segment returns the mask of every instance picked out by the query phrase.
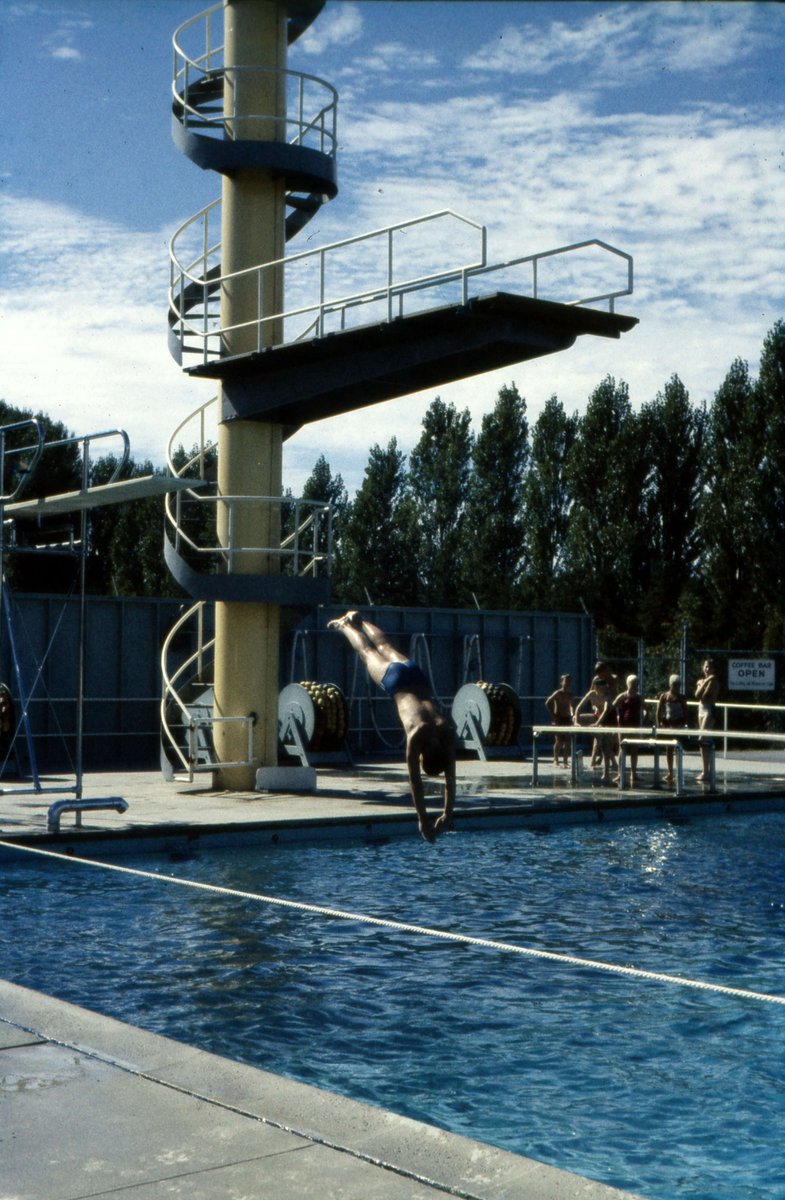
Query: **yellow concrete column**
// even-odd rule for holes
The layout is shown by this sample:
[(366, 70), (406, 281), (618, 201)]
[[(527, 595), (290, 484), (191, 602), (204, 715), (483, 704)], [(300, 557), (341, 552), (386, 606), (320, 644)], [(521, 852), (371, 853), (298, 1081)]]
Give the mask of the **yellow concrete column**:
[[(279, 647), (279, 609), (273, 604), (220, 602), (216, 603), (215, 715), (233, 717), (257, 714), (252, 750), (258, 765), (221, 769), (215, 782), (220, 786), (246, 790), (254, 788), (257, 766), (275, 766), (277, 759), (277, 710)], [(227, 135), (237, 140), (277, 140), (284, 137), (286, 45), (286, 11), (274, 0), (226, 0), (224, 10), (225, 82), (224, 108)], [(283, 258), (285, 242), (285, 183), (254, 167), (223, 178), (222, 217), (222, 275), (232, 274)], [(230, 421), (219, 426), (218, 485), (220, 496), (281, 497), (282, 430), (280, 425), (258, 421)], [(222, 290), (221, 325), (231, 327), (225, 337), (224, 353), (236, 354), (258, 349), (260, 315), (279, 313), (283, 306), (283, 272), (278, 269), (264, 273), (261, 290), (258, 272), (252, 270), (226, 281)], [(219, 503), (218, 536), (222, 545), (235, 547), (230, 570), (237, 573), (274, 574), (280, 569), (277, 557), (244, 551), (280, 546), (280, 507), (261, 500), (232, 505)], [(247, 757), (247, 737), (241, 725), (232, 723), (214, 727), (218, 760), (237, 763)], [(262, 326), (262, 346), (278, 340), (281, 329), (273, 322)], [(230, 393), (231, 381), (221, 385)]]

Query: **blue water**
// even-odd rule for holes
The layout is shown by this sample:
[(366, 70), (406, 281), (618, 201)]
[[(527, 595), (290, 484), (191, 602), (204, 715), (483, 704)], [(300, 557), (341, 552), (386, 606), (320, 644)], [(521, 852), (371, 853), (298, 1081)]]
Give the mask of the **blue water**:
[[(785, 1007), (648, 981), (316, 916), (105, 872), (70, 861), (5, 865), (0, 883), (0, 976), (203, 1048), (367, 1101), (660, 1200), (779, 1200), (785, 1193), (785, 1155), (780, 1148), (785, 1111)], [(121, 860), (163, 873), (734, 986), (785, 995), (785, 813), (668, 824), (577, 826), (541, 836), (525, 831), (450, 834), (432, 848), (415, 839), (365, 846), (288, 847), (202, 854), (186, 861)]]

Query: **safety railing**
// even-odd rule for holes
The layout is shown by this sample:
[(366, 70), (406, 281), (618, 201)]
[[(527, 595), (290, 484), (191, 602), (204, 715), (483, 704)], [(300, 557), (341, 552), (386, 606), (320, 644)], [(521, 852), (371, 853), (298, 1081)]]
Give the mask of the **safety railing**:
[[(278, 322), (284, 330), (283, 341), (299, 340), (309, 326), (318, 337), (329, 331), (328, 318), (333, 317), (337, 328), (345, 327), (347, 312), (356, 307), (379, 303), (387, 320), (404, 314), (404, 298), (424, 290), (438, 288), (464, 280), (470, 270), (486, 266), (486, 227), (451, 210), (443, 210), (228, 274), (220, 274), (220, 236), (210, 231), (220, 219), (218, 200), (184, 223), (172, 238), (169, 299), (172, 327), (179, 338), (183, 354), (199, 354), (206, 363), (221, 354), (224, 337), (241, 329), (255, 328), (257, 332), (257, 349), (263, 348), (265, 327)], [(256, 314), (240, 323), (221, 325), (218, 301), (222, 286), (241, 279), (252, 279), (257, 300)], [(299, 298), (283, 310), (265, 313), (265, 292), (284, 267), (287, 292)], [(466, 262), (455, 264), (455, 246), (461, 236), (471, 241)], [(428, 225), (433, 245), (427, 250), (412, 234)], [(433, 269), (423, 272), (418, 267), (425, 253), (434, 258)], [(365, 287), (355, 285), (358, 274), (368, 279)], [(190, 257), (181, 262), (181, 245), (185, 247)], [(443, 223), (437, 234), (435, 222)], [(292, 322), (300, 322), (293, 332)], [(418, 266), (411, 261), (416, 254)]]
[[(226, 66), (224, 59), (222, 4), (218, 4), (187, 21), (176, 30), (173, 40), (174, 57), (172, 87), (174, 109), (184, 126), (204, 135), (237, 140), (242, 137), (270, 140), (284, 140), (292, 144), (311, 147), (330, 157), (335, 157), (337, 146), (337, 92), (329, 83), (313, 75), (270, 67)], [(272, 116), (266, 112), (249, 113), (246, 104), (242, 106), (242, 116), (238, 114), (237, 98), (246, 80), (261, 91), (274, 92), (282, 87), (286, 90), (284, 117)]]
[[(567, 738), (570, 743), (571, 773), (571, 784), (576, 785), (581, 779), (581, 753), (577, 744), (579, 740), (609, 736), (640, 742), (642, 738), (649, 747), (666, 749), (668, 744), (678, 743), (680, 748), (688, 741), (702, 743), (711, 750), (712, 761), (718, 743), (725, 739), (748, 743), (754, 748), (755, 744), (785, 750), (785, 734), (768, 731), (746, 731), (727, 729), (708, 729), (643, 726), (632, 728), (615, 726), (581, 725), (557, 725), (535, 724), (531, 726), (532, 732), (532, 784), (536, 787), (539, 777), (540, 746), (542, 738), (561, 737)], [(711, 786), (714, 787), (714, 766), (711, 771)], [(749, 774), (754, 775), (754, 763), (751, 763)]]
[[(184, 612), (168, 632), (161, 650), (161, 666), (162, 688), (160, 703), (161, 736), (168, 756), (175, 758), (191, 782), (196, 761), (191, 742), (190, 733), (186, 733), (187, 751), (177, 733), (191, 729), (191, 713), (181, 694), (186, 684), (196, 677), (204, 681), (206, 667), (211, 664), (214, 639), (205, 640), (204, 629), (205, 602), (199, 601)], [(173, 669), (170, 666), (174, 645), (181, 632), (196, 620), (196, 648)], [(172, 714), (177, 714), (177, 722)]]
[[(41, 422), (34, 418), (30, 418), (0, 427), (0, 505), (12, 502), (18, 498), (32, 478), (44, 448), (45, 432)], [(15, 440), (13, 436), (23, 430), (33, 432), (37, 438), (34, 444), (21, 446), (10, 444)]]
[[(175, 550), (204, 560), (230, 574), (242, 568), (243, 563), (278, 562), (278, 568), (285, 573), (302, 577), (319, 577), (329, 574), (332, 551), (332, 507), (328, 502), (291, 497), (232, 495), (198, 496), (187, 490), (175, 496), (174, 511), (170, 506), (165, 514), (173, 535)], [(267, 544), (249, 545), (244, 543), (248, 535), (238, 536), (237, 529), (246, 516), (263, 517), (271, 532)], [(197, 521), (198, 533), (187, 533), (185, 511), (190, 504), (198, 506), (199, 516), (207, 519)], [(208, 531), (216, 529), (219, 522), (225, 524), (225, 539), (220, 541), (216, 532), (208, 541)], [(276, 537), (274, 531), (283, 529), (283, 534)]]
[[(471, 296), (482, 294), (484, 283), (497, 284), (503, 276), (528, 275), (527, 290), (533, 299), (543, 298), (542, 264), (591, 251), (621, 261), (625, 274), (619, 286), (550, 297), (570, 306), (607, 303), (612, 312), (617, 298), (633, 293), (633, 256), (599, 239), (586, 240), (488, 265), (487, 260), (487, 234), (486, 227), (449, 209), (228, 274), (220, 273), (221, 237), (211, 230), (219, 219), (218, 200), (187, 221), (176, 233), (170, 247), (170, 322), (183, 354), (198, 355), (205, 364), (221, 356), (227, 336), (240, 330), (255, 329), (257, 351), (264, 347), (266, 327), (273, 326), (278, 345), (345, 329), (352, 311), (363, 309), (363, 320), (368, 320), (367, 308), (375, 305), (380, 319), (389, 321), (407, 315), (416, 301), (420, 309), (450, 302), (466, 303)], [(257, 311), (240, 323), (222, 325), (219, 304), (221, 289), (231, 281), (252, 279)], [(426, 225), (433, 236), (432, 256), (444, 255), (442, 264), (420, 274), (411, 266), (411, 232)], [(265, 312), (265, 295), (283, 268), (288, 294), (296, 300), (280, 311)], [(455, 263), (456, 229), (473, 233), (474, 247), (467, 261)], [(358, 255), (374, 243), (379, 247), (375, 269), (358, 263)], [(366, 286), (356, 286), (364, 271), (368, 277)], [(424, 252), (418, 244), (416, 256), (420, 262)], [(438, 234), (434, 222), (445, 223)], [(328, 277), (333, 266), (335, 283)]]
[[(220, 564), (228, 573), (234, 571), (241, 555), (278, 559), (280, 567), (287, 573), (303, 577), (329, 575), (333, 546), (332, 506), (328, 502), (291, 497), (224, 496), (206, 495), (195, 487), (165, 497), (165, 520), (178, 553), (188, 552), (198, 559)], [(216, 443), (217, 397), (213, 397), (184, 419), (171, 435), (167, 451), (167, 465), (172, 475), (179, 478), (193, 477), (195, 485), (204, 482), (215, 466)], [(276, 546), (236, 547), (235, 532), (238, 516), (256, 506), (277, 512), (272, 524), (284, 531)], [(216, 535), (220, 507), (225, 509), (226, 544), (220, 543)], [(186, 454), (182, 449), (183, 436), (189, 428), (194, 429), (192, 450)], [(186, 514), (190, 508), (197, 531), (193, 535), (186, 530)]]

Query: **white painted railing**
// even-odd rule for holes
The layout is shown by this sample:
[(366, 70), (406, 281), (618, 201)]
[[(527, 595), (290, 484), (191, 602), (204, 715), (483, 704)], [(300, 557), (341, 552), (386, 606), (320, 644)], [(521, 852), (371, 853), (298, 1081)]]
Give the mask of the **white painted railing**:
[[(174, 58), (172, 84), (173, 105), (185, 128), (197, 130), (200, 135), (232, 140), (247, 137), (269, 139), (271, 124), (275, 126), (273, 139), (312, 148), (334, 159), (337, 148), (337, 92), (329, 83), (313, 75), (270, 67), (227, 67), (224, 60), (223, 31), (223, 4), (218, 4), (186, 21), (176, 30), (173, 40)], [(256, 85), (261, 77), (269, 76), (269, 89), (282, 88), (286, 91), (285, 117), (272, 117), (266, 112), (250, 113), (244, 108), (240, 118), (236, 102), (243, 80), (252, 76)], [(221, 99), (216, 105), (216, 93)]]
[[(488, 265), (487, 260), (487, 232), (485, 226), (448, 209), (224, 275), (220, 266), (220, 201), (216, 201), (186, 222), (176, 233), (170, 246), (170, 319), (184, 355), (195, 355), (205, 363), (220, 357), (225, 337), (239, 329), (256, 329), (256, 349), (263, 349), (265, 326), (278, 324), (280, 345), (345, 329), (355, 310), (363, 309), (360, 322), (388, 320), (447, 303), (466, 303), (470, 297), (503, 288), (504, 279), (514, 279), (516, 293), (522, 287), (536, 300), (555, 287), (544, 288), (542, 274), (544, 263), (570, 258), (579, 270), (567, 272), (568, 277), (581, 271), (579, 256), (593, 255), (592, 276), (613, 258), (622, 264), (623, 275), (617, 286), (546, 296), (572, 306), (607, 302), (613, 312), (615, 300), (633, 291), (633, 256), (599, 239), (590, 239)], [(255, 314), (241, 323), (221, 325), (220, 293), (230, 281), (253, 279), (257, 301)], [(289, 304), (276, 312), (264, 313), (265, 292), (283, 267)], [(430, 244), (424, 245), (420, 235), (426, 228)], [(421, 269), (424, 258), (430, 269)], [(463, 262), (457, 256), (465, 248)]]

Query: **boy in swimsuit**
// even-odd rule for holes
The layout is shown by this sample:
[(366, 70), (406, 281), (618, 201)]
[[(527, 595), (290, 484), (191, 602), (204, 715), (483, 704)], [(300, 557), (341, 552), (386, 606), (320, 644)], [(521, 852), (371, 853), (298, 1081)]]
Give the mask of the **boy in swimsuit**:
[[(455, 741), (453, 731), (446, 719), (438, 712), (431, 697), (427, 678), (419, 666), (394, 648), (380, 628), (362, 619), (360, 612), (350, 611), (340, 618), (328, 622), (327, 627), (341, 632), (362, 660), (372, 680), (394, 700), (406, 737), (406, 760), (413, 802), (417, 813), (419, 829), (424, 839), (432, 843), (440, 833), (448, 828), (452, 818), (455, 795)], [(421, 771), (430, 776), (444, 775), (444, 806), (442, 814), (435, 820), (428, 815), (425, 805)]]
[[(571, 689), (571, 678), (569, 674), (565, 674), (560, 677), (560, 687), (545, 700), (545, 706), (552, 718), (552, 724), (564, 726), (572, 724), (575, 701)], [(568, 765), (569, 742), (567, 735), (557, 733), (554, 737), (553, 757), (554, 765), (558, 765), (560, 754), (562, 758), (564, 766)]]

